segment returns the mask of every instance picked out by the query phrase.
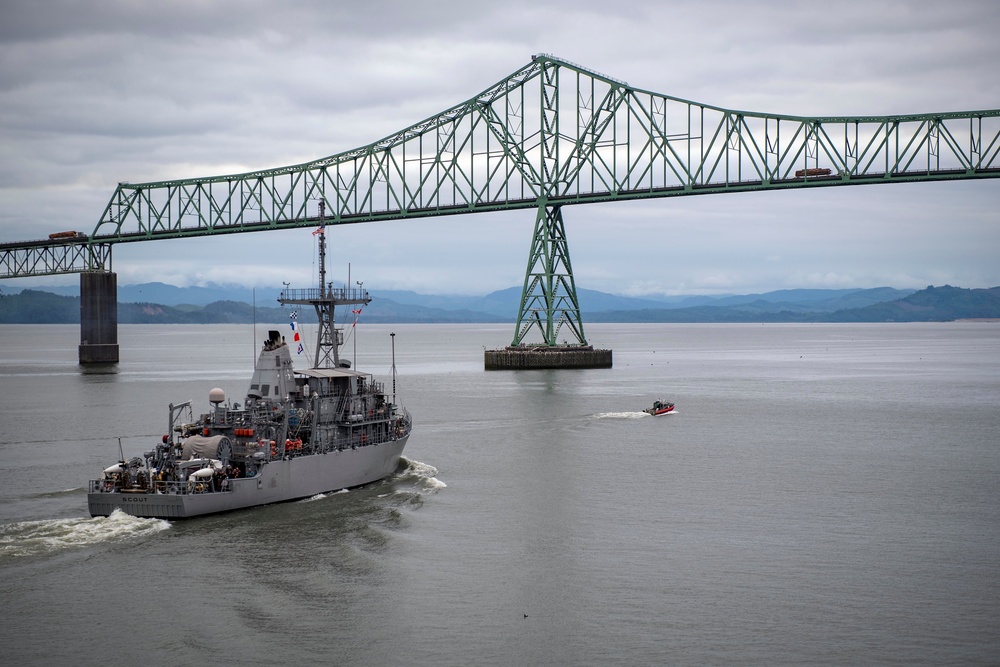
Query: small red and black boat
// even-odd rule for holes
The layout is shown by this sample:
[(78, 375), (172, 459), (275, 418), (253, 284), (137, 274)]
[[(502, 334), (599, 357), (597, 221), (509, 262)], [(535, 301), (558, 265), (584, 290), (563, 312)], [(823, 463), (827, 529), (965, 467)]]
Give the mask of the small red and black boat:
[(651, 415), (656, 416), (668, 413), (674, 411), (674, 403), (664, 401), (656, 400), (651, 408), (644, 409), (643, 412)]

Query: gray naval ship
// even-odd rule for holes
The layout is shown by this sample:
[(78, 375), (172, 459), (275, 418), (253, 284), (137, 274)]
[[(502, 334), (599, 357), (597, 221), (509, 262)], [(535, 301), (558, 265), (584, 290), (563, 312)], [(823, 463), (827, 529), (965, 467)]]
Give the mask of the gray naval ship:
[(371, 483), (394, 473), (413, 426), (410, 414), (395, 402), (395, 359), (392, 366), (393, 387), (391, 396), (371, 375), (352, 370), (349, 361), (340, 357), (344, 331), (334, 326), (334, 310), (337, 305), (362, 305), (371, 302), (366, 290), (347, 287), (337, 289), (325, 283), (325, 238), (320, 227), (320, 283), (318, 289), (285, 289), (277, 300), (283, 304), (313, 305), (319, 319), (314, 367), (295, 371), (289, 346), (278, 331), (270, 331), (257, 360), (243, 406), (228, 402), (221, 388), (209, 392), (210, 410), (194, 420), (191, 401), (169, 406), (169, 430), (154, 450), (107, 467), (99, 479), (89, 481), (88, 503), (91, 516), (109, 516), (115, 509), (139, 517), (178, 519), (303, 498)]

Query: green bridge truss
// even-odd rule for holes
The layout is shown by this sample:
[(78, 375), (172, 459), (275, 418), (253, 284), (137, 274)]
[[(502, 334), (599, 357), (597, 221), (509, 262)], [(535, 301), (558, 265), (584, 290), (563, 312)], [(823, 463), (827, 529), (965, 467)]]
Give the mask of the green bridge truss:
[(333, 225), (527, 208), (536, 209), (536, 221), (513, 345), (518, 345), (536, 328), (545, 345), (556, 345), (561, 328), (568, 327), (576, 343), (586, 345), (561, 210), (571, 204), (733, 192), (903, 182), (1000, 177), (1000, 110), (861, 117), (803, 117), (729, 110), (645, 90), (548, 55), (537, 55), (524, 67), (469, 100), (367, 146), (302, 164), (233, 175), (136, 184), (120, 183), (95, 228), (82, 238), (0, 244), (0, 278), (110, 269), (112, 244), (317, 225), (319, 202), (325, 203), (325, 224)]

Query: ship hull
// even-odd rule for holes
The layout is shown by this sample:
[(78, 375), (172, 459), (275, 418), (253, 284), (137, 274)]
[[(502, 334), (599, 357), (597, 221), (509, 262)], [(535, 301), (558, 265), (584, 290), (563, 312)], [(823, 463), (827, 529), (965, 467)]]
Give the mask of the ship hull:
[(136, 517), (171, 519), (186, 518), (311, 497), (315, 495), (365, 485), (387, 477), (395, 471), (409, 435), (379, 444), (272, 461), (263, 465), (253, 477), (228, 480), (228, 490), (202, 493), (108, 492), (91, 490), (88, 494), (88, 505), (91, 516), (108, 516), (117, 509)]

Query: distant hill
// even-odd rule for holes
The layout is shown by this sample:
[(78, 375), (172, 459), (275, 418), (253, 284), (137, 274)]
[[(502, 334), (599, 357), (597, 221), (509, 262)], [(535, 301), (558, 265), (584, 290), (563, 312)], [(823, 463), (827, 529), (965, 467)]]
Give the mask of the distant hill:
[[(808, 302), (812, 306), (806, 309), (801, 303), (769, 302), (762, 299), (736, 305), (720, 306), (709, 305), (668, 309), (654, 309), (628, 312), (610, 311), (585, 315), (585, 321), (600, 322), (822, 322), (883, 322), (950, 321), (958, 319), (983, 319), (1000, 318), (1000, 287), (984, 289), (963, 289), (946, 285), (938, 288), (932, 287), (895, 299), (855, 307), (835, 308), (840, 304), (860, 303), (895, 291), (885, 292), (886, 288), (862, 290), (868, 294), (841, 295), (833, 299)], [(817, 309), (822, 304), (829, 310)]]
[[(273, 304), (280, 288), (256, 290), (239, 286), (226, 286), (216, 285), (185, 287), (184, 288), (157, 282), (134, 285), (118, 285), (118, 299), (120, 303), (152, 303), (169, 306), (186, 305), (204, 306), (214, 302), (227, 300), (240, 302), (251, 303), (256, 299), (260, 303)], [(41, 286), (32, 289), (63, 296), (79, 297), (79, 284), (63, 286)]]
[[(495, 316), (481, 321), (491, 321), (497, 318), (512, 319), (516, 317), (520, 303), (522, 287), (512, 287), (482, 296), (444, 295), (429, 295), (403, 290), (369, 290), (375, 300), (390, 304), (404, 317), (426, 317), (429, 313), (450, 318), (443, 313), (454, 311), (466, 311), (476, 317)], [(261, 287), (254, 290), (245, 287), (212, 285), (182, 288), (161, 283), (147, 283), (138, 285), (119, 285), (118, 290), (119, 303), (156, 304), (167, 306), (205, 306), (222, 300), (257, 304), (258, 308), (274, 306), (281, 287)], [(606, 310), (614, 308), (633, 310), (664, 306), (664, 301), (617, 296), (593, 290), (577, 289), (582, 310)], [(35, 291), (43, 291), (62, 296), (79, 296), (79, 285), (31, 288)]]
[[(584, 322), (839, 322), (940, 321), (970, 318), (1000, 318), (1000, 288), (966, 289), (944, 285), (919, 291), (887, 288), (832, 290), (786, 290), (747, 295), (682, 297), (672, 301), (623, 297), (581, 288), (578, 293)], [(165, 294), (173, 303), (119, 301), (119, 323), (287, 323), (292, 309), (272, 306), (280, 289), (256, 291), (256, 309), (251, 303), (231, 298), (195, 304), (217, 288), (181, 288), (155, 284), (119, 288), (119, 292)], [(364, 309), (363, 321), (378, 323), (416, 323), (511, 322), (516, 318), (522, 288), (513, 287), (480, 297), (422, 295), (406, 291), (372, 291), (373, 301)], [(42, 289), (25, 289), (15, 293), (0, 293), (0, 323), (79, 323), (79, 298), (75, 295), (58, 295)], [(316, 322), (313, 310), (299, 309), (300, 322)]]
[(991, 319), (1000, 317), (1000, 286), (986, 289), (965, 289), (946, 285), (941, 287), (929, 287), (902, 299), (834, 313), (838, 318), (830, 321), (854, 322), (883, 321), (909, 322), (918, 321), (949, 321), (959, 319)]
[(0, 323), (29, 323), (38, 324), (61, 323), (78, 323), (80, 319), (80, 309), (79, 298), (62, 296), (43, 291), (29, 290), (24, 290), (19, 293), (10, 295), (4, 294), (0, 296)]

